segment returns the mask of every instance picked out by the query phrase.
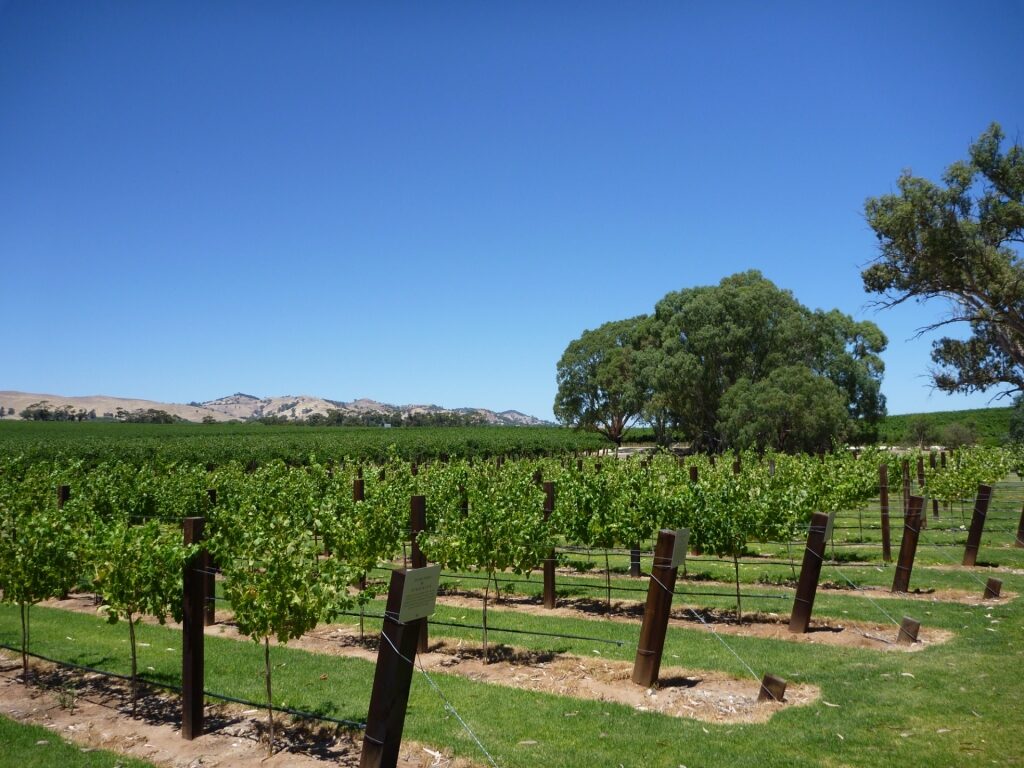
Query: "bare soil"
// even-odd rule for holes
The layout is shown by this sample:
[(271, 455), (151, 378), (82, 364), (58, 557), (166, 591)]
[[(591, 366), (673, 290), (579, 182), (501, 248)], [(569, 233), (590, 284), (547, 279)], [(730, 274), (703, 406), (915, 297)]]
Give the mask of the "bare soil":
[[(361, 734), (275, 717), (275, 755), (267, 757), (265, 712), (224, 704), (206, 706), (207, 733), (189, 742), (181, 737), (179, 697), (156, 689), (140, 691), (136, 716), (132, 717), (128, 687), (125, 682), (95, 674), (69, 670), (36, 660), (31, 662), (30, 685), (21, 683), (21, 663), (10, 652), (0, 651), (0, 714), (16, 721), (40, 725), (87, 750), (104, 749), (172, 768), (193, 768), (222, 766), (234, 768), (269, 768), (286, 766), (299, 768), (358, 767), (362, 741)], [(452, 760), (440, 752), (412, 742), (404, 742), (399, 764), (403, 768), (465, 768), (470, 763)]]
[[(789, 616), (775, 613), (743, 613), (743, 621), (738, 621), (734, 612), (674, 606), (670, 621), (694, 629), (722, 634), (888, 651), (913, 652), (949, 640), (954, 633), (922, 625), (917, 643), (910, 645), (895, 643), (899, 625), (891, 622), (879, 623), (856, 621), (812, 621), (808, 633), (795, 634), (788, 631)], [(535, 615), (558, 616), (637, 624), (642, 617), (645, 605), (639, 602), (612, 600), (610, 614), (604, 600), (571, 598), (558, 600), (555, 609), (546, 609), (533, 598), (518, 596), (505, 596), (496, 607), (513, 609)], [(438, 598), (440, 604), (478, 609), (482, 601), (475, 595), (449, 593)], [(993, 605), (992, 601), (978, 601), (977, 605)]]

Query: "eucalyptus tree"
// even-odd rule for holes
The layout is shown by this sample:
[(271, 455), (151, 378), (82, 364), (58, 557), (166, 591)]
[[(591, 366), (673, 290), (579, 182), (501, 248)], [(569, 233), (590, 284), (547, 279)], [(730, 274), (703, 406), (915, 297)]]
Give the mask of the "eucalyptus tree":
[(578, 428), (595, 430), (619, 446), (629, 428), (641, 417), (648, 399), (648, 390), (644, 378), (644, 362), (640, 354), (640, 343), (645, 318), (641, 316), (625, 320), (609, 322), (594, 330), (588, 330), (569, 344), (557, 365), (558, 388), (554, 405), (555, 416), (561, 423)]
[(932, 344), (933, 380), (938, 389), (949, 392), (967, 392), (1001, 388), (1004, 394), (1024, 391), (1024, 265), (1020, 250), (1024, 240), (1024, 147), (1018, 142), (1003, 150), (1004, 133), (995, 122), (968, 148), (968, 159), (955, 162), (946, 169), (940, 184), (904, 172), (897, 181), (898, 192), (867, 199), (865, 217), (878, 238), (879, 254), (861, 274), (866, 291), (881, 295), (880, 305), (890, 307), (909, 301), (942, 300), (948, 311), (945, 317), (920, 330), (925, 332), (952, 324), (965, 324), (971, 334), (966, 338), (940, 338)]

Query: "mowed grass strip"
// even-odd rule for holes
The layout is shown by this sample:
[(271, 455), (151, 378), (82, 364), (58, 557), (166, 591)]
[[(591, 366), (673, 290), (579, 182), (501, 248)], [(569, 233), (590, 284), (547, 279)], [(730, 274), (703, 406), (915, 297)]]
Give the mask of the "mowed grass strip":
[(51, 768), (58, 766), (65, 768), (152, 768), (152, 764), (104, 750), (83, 751), (81, 747), (64, 740), (52, 731), (40, 726), (20, 723), (0, 715), (0, 765), (22, 768)]

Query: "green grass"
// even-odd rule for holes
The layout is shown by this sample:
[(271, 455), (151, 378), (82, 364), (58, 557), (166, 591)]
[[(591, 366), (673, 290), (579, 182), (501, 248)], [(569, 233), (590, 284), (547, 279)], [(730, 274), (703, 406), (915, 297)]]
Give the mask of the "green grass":
[(51, 768), (56, 765), (65, 768), (113, 768), (118, 765), (124, 768), (152, 768), (150, 763), (124, 757), (115, 753), (100, 750), (83, 752), (81, 747), (65, 741), (48, 729), (38, 726), (19, 723), (0, 715), (0, 764), (22, 768)]
[[(887, 617), (915, 616), (927, 628), (948, 629), (953, 639), (911, 654), (725, 635), (721, 638), (674, 620), (666, 639), (664, 665), (729, 673), (758, 685), (746, 668), (821, 687), (822, 699), (807, 707), (789, 707), (760, 725), (712, 724), (637, 711), (621, 705), (508, 689), (440, 673), (431, 676), (503, 768), (532, 767), (727, 765), (746, 766), (931, 766), (1024, 765), (1018, 714), (1024, 710), (1024, 686), (1018, 673), (1024, 654), (1024, 600), (1003, 600), (992, 608), (918, 599), (874, 599), (849, 589), (820, 589), (813, 614), (817, 622), (872, 621), (896, 630)], [(353, 720), (364, 719), (374, 670), (371, 663), (280, 647), (273, 650), (275, 699), (278, 704)], [(620, 646), (588, 640), (493, 633), (490, 639), (522, 649), (633, 661), (640, 624), (592, 618), (525, 615), (500, 604), (489, 611), (491, 626), (579, 635), (625, 642)], [(110, 626), (95, 616), (38, 609), (33, 611), (33, 649), (43, 654), (123, 673), (129, 665), (125, 625)], [(910, 586), (923, 589), (958, 589), (979, 595), (992, 568), (960, 568), (963, 538), (958, 510), (943, 511), (939, 522), (955, 522), (952, 532), (934, 524), (924, 532)], [(880, 560), (876, 510), (849, 511), (840, 520), (835, 551), (867, 559), (823, 568), (822, 580), (888, 589), (894, 569)], [(1004, 591), (1024, 592), (1024, 550), (1011, 547), (1024, 491), (1019, 483), (997, 485), (979, 560), (1017, 570), (1000, 570)], [(207, 642), (207, 689), (259, 702), (263, 695), (261, 648), (254, 643), (210, 637)], [(452, 750), (484, 765), (483, 756), (421, 674), (414, 677), (405, 737)], [(148, 625), (140, 628), (140, 669), (152, 679), (175, 683), (180, 672), (180, 636), (173, 630)], [(793, 591), (771, 585), (792, 578), (790, 566), (751, 562), (740, 570), (745, 593), (791, 595)], [(679, 591), (719, 589), (707, 579), (730, 580), (732, 563), (692, 558)], [(584, 573), (560, 578), (561, 589), (602, 599), (603, 576)], [(431, 639), (479, 643), (480, 630), (432, 626)], [(17, 611), (6, 605), (0, 609), (0, 642), (15, 645), (18, 635)], [(439, 606), (436, 619), (478, 624), (480, 609)], [(729, 609), (734, 603), (730, 597), (676, 597), (676, 604)], [(788, 615), (791, 600), (757, 602), (745, 597), (744, 608)], [(752, 546), (752, 550), (775, 557), (786, 554), (784, 545)], [(540, 578), (512, 586), (524, 594), (539, 594)], [(616, 573), (612, 584), (635, 587), (638, 582)], [(624, 569), (628, 558), (617, 554), (612, 567)], [(893, 553), (900, 543), (894, 512)], [(859, 517), (867, 527), (863, 536), (856, 527)], [(846, 547), (849, 538), (869, 539)], [(380, 623), (367, 619), (368, 632)], [(463, 586), (481, 586), (463, 577)]]

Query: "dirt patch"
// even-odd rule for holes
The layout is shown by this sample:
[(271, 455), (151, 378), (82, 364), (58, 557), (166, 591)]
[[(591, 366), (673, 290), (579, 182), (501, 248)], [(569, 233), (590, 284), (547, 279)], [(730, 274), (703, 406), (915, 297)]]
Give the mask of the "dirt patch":
[[(895, 643), (898, 625), (856, 621), (812, 620), (810, 630), (802, 635), (788, 632), (788, 616), (774, 613), (744, 613), (742, 622), (737, 621), (734, 612), (674, 606), (671, 615), (671, 625), (724, 634), (794, 642), (802, 642), (887, 651), (911, 652), (948, 641), (953, 637), (953, 632), (922, 626), (917, 644), (909, 645)], [(607, 613), (605, 601), (585, 599), (560, 599), (554, 609), (546, 609), (533, 598), (515, 596), (511, 598), (503, 597), (498, 607), (544, 616), (559, 616), (636, 624), (643, 616), (643, 604), (630, 601), (611, 601), (611, 613)], [(474, 596), (449, 594), (437, 599), (445, 605), (478, 609), (482, 602)], [(977, 601), (977, 605), (993, 605), (992, 601)]]
[[(428, 671), (459, 675), (475, 681), (577, 698), (618, 703), (642, 711), (719, 723), (763, 723), (783, 707), (810, 704), (820, 696), (819, 689), (810, 685), (789, 685), (783, 702), (757, 703), (760, 683), (753, 678), (739, 679), (718, 672), (662, 666), (657, 686), (647, 689), (631, 682), (633, 664), (625, 661), (516, 650), (504, 645), (491, 646), (485, 664), (482, 648), (474, 643), (442, 641), (432, 643), (428, 653), (417, 655), (417, 660)], [(344, 626), (326, 626), (300, 639), (300, 646), (339, 655), (376, 659), (375, 640), (361, 641), (355, 628)]]
[[(74, 671), (33, 660), (30, 686), (20, 683), (21, 664), (11, 654), (0, 651), (0, 714), (14, 720), (39, 725), (80, 746), (84, 750), (105, 749), (173, 768), (190, 768), (222, 766), (234, 768), (270, 768), (274, 767), (323, 768), (327, 766), (358, 767), (363, 735), (333, 728), (321, 727), (279, 716), (275, 718), (275, 755), (267, 758), (265, 712), (224, 704), (207, 706), (205, 712), (208, 733), (187, 742), (180, 733), (180, 698), (157, 689), (140, 692), (137, 714), (132, 717), (127, 683), (99, 675)], [(467, 768), (467, 761), (454, 761), (438, 751), (410, 742), (402, 744), (401, 768)]]
[[(481, 682), (584, 699), (612, 702), (669, 716), (689, 717), (710, 722), (764, 722), (784, 706), (811, 704), (819, 695), (818, 689), (808, 685), (790, 685), (782, 703), (756, 703), (760, 683), (752, 677), (739, 679), (718, 672), (662, 666), (658, 688), (646, 689), (631, 682), (632, 662), (546, 653), (526, 652), (502, 645), (492, 645), (485, 664), (481, 647), (475, 643), (442, 641), (433, 643), (428, 653), (417, 655), (417, 662), (430, 673), (454, 674)], [(361, 640), (357, 628), (349, 625), (321, 625), (316, 630), (290, 642), (289, 646), (313, 652), (377, 661), (377, 638), (369, 633)], [(228, 612), (217, 612), (218, 624), (206, 628), (207, 634), (236, 639), (242, 639)], [(80, 611), (92, 611), (91, 598), (75, 596), (63, 601), (49, 601), (46, 605)]]

